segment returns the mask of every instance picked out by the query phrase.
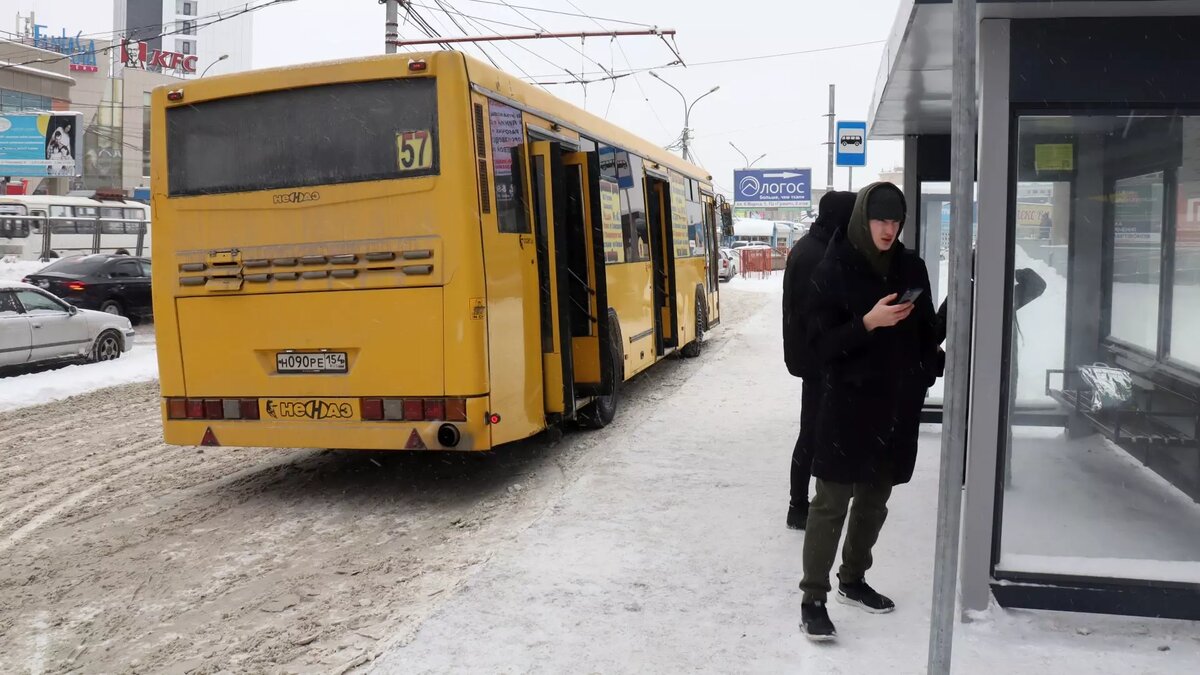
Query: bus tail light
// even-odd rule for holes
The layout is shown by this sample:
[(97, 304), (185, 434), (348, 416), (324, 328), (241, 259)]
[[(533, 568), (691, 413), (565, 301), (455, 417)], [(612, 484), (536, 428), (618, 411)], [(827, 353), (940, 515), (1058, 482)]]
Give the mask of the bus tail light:
[(449, 399), (446, 402), (445, 415), (446, 421), (465, 422), (467, 419), (467, 407), (465, 399)]
[(467, 421), (467, 401), (463, 398), (452, 398), (448, 399), (434, 398), (423, 399), (415, 398), (372, 398), (360, 398), (361, 416), (364, 421), (407, 421), (411, 422), (434, 421), (463, 422)]
[(424, 419), (424, 407), (422, 399), (405, 399), (403, 403), (404, 420), (419, 421)]
[(186, 399), (186, 413), (188, 419), (203, 419), (205, 410), (203, 400), (199, 399)]
[(368, 421), (378, 421), (384, 419), (384, 404), (382, 399), (378, 398), (364, 398), (360, 400), (361, 415), (362, 419)]
[(427, 70), (428, 66), (427, 62), (423, 60), (411, 60), (408, 65), (409, 71), (412, 72), (423, 72)]
[(241, 418), (248, 420), (257, 420), (260, 418), (259, 411), (258, 399), (240, 399)]
[(445, 419), (445, 402), (440, 399), (426, 399), (424, 402), (424, 419), (428, 421), (439, 421)]
[(185, 398), (168, 398), (167, 403), (168, 419), (176, 420), (193, 419), (222, 420), (256, 420), (260, 418), (259, 414), (258, 399), (240, 399), (236, 398), (220, 399)]
[(220, 399), (206, 399), (204, 402), (204, 406), (205, 418), (219, 420), (224, 419), (224, 410), (223, 401)]

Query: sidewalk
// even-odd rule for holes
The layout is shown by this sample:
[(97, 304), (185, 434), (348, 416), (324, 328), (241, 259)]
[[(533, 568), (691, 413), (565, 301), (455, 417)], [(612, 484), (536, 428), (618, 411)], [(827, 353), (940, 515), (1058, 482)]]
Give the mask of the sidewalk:
[[(496, 552), (475, 577), (426, 622), (408, 642), (379, 658), (374, 670), (387, 673), (634, 673), (921, 673), (926, 668), (939, 436), (926, 433), (914, 481), (896, 489), (869, 580), (899, 604), (893, 615), (872, 616), (835, 603), (829, 609), (841, 635), (836, 645), (812, 645), (798, 632), (800, 559), (803, 533), (785, 529), (789, 463), (798, 417), (799, 381), (788, 376), (781, 362), (779, 301), (775, 299), (743, 325), (722, 328), (737, 334), (719, 349), (704, 353), (705, 368), (657, 404), (660, 409), (619, 443), (518, 538)], [(1190, 623), (995, 610), (986, 621), (956, 626), (955, 673), (1186, 673), (1200, 663), (1200, 630)]]

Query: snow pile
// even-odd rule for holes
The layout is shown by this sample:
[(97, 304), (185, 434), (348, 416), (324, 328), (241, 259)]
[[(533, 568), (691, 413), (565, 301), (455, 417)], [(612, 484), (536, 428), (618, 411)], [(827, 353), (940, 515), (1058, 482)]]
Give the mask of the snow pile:
[(23, 277), (38, 272), (48, 264), (37, 261), (6, 261), (0, 260), (0, 280), (11, 281), (20, 281)]
[(69, 397), (123, 384), (154, 380), (158, 379), (158, 367), (155, 343), (152, 336), (144, 342), (139, 337), (133, 349), (114, 361), (74, 365), (52, 370), (0, 378), (0, 413), (65, 399)]
[(746, 291), (758, 293), (781, 293), (782, 289), (783, 271), (774, 271), (768, 276), (763, 276), (756, 273), (746, 277), (740, 276), (737, 277), (729, 283), (739, 291)]

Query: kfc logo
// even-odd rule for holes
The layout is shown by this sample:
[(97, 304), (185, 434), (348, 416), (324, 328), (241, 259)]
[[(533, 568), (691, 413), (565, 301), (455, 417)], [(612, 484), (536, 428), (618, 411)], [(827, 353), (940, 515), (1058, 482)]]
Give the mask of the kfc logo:
[(122, 43), (122, 61), (125, 66), (131, 68), (141, 68), (159, 70), (177, 70), (187, 74), (195, 74), (198, 56), (160, 50), (150, 50), (146, 43), (127, 40)]

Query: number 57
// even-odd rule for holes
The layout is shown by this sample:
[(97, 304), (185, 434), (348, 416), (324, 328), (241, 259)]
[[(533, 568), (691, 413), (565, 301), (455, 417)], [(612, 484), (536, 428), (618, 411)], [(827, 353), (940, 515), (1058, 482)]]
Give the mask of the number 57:
[(422, 130), (397, 133), (397, 145), (399, 166), (402, 171), (418, 170), (431, 168), (433, 163), (433, 151), (430, 141), (430, 132)]

